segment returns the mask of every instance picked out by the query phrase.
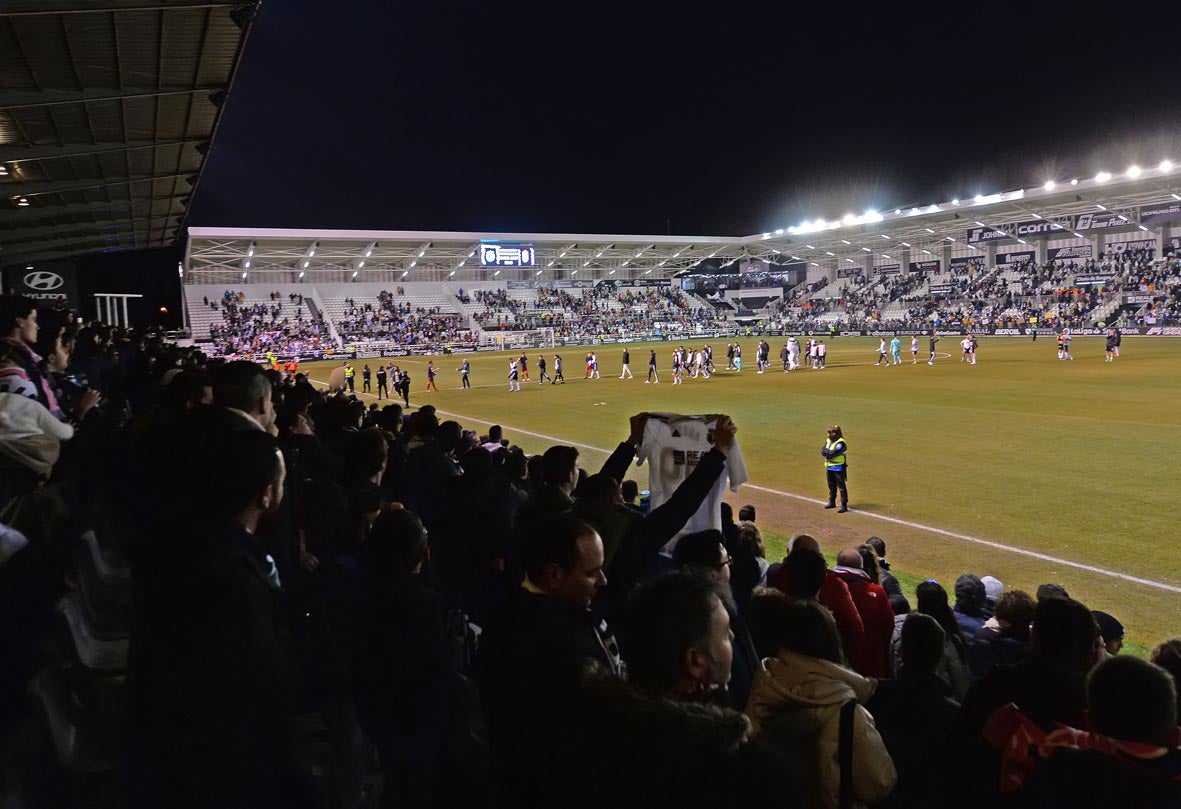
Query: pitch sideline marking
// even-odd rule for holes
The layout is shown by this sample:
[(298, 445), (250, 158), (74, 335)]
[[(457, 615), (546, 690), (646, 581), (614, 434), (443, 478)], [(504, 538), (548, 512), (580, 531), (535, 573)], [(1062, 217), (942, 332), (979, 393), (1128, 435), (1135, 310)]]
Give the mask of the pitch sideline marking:
[[(850, 511), (864, 516), (958, 540), (1069, 567), (1087, 572), (1114, 578), (1170, 592), (1181, 593), (1181, 587), (1139, 577), (1100, 567), (1063, 559), (1039, 552), (1007, 545), (997, 542), (887, 515), (851, 508)], [(602, 448), (549, 435), (516, 428), (502, 424), (505, 430), (609, 455), (610, 451)], [(827, 501), (748, 483), (742, 485), (763, 492), (818, 505)], [(436, 408), (435, 412), (466, 421), (490, 425), (498, 423)], [(326, 387), (326, 383), (310, 380)], [(373, 398), (373, 394), (356, 394), (367, 396)]]

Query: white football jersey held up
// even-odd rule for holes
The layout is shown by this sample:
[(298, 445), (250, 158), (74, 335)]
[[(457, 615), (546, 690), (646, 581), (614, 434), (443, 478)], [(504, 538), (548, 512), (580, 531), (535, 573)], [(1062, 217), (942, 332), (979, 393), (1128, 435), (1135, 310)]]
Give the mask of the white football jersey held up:
[[(717, 420), (717, 416), (685, 416), (664, 413), (649, 415), (642, 442), (637, 450), (637, 465), (649, 464), (650, 507), (655, 509), (667, 501), (679, 486), (694, 470), (700, 458), (712, 449), (711, 434)], [(731, 491), (736, 491), (749, 478), (736, 440), (733, 446), (727, 454), (726, 467), (701, 506), (678, 533), (676, 538), (661, 551), (669, 555), (677, 539), (684, 534), (710, 529), (721, 530), (720, 504), (728, 480)]]

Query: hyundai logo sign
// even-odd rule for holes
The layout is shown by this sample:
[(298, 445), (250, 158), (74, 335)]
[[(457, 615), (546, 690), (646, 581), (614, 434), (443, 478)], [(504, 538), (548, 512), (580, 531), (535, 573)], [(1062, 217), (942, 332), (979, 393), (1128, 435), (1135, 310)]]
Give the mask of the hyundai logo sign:
[(24, 278), (24, 283), (29, 289), (41, 292), (48, 292), (60, 288), (64, 283), (64, 279), (59, 274), (46, 271), (37, 271), (26, 274)]

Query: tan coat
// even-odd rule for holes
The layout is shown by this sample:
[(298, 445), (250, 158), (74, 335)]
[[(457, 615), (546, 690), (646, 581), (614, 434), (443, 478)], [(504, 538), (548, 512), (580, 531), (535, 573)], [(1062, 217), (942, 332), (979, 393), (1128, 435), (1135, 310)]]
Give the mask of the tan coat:
[(756, 735), (784, 755), (797, 776), (811, 788), (810, 806), (819, 809), (837, 809), (839, 802), (840, 772), (838, 759), (840, 710), (848, 700), (857, 700), (853, 724), (852, 766), (854, 806), (874, 805), (887, 797), (895, 785), (896, 773), (893, 763), (876, 729), (872, 716), (862, 707), (874, 693), (877, 683), (837, 664), (783, 650), (775, 657), (764, 660), (755, 678), (747, 708)]

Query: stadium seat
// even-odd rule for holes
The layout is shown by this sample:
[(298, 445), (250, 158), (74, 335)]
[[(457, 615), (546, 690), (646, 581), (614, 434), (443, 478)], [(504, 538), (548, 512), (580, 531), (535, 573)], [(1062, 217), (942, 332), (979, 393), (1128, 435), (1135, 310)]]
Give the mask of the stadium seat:
[(59, 601), (57, 609), (67, 624), (78, 660), (89, 669), (108, 672), (121, 671), (126, 668), (129, 645), (129, 639), (125, 622), (122, 630), (108, 626), (102, 627), (95, 624), (81, 594), (76, 591), (68, 594)]

